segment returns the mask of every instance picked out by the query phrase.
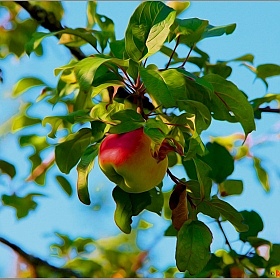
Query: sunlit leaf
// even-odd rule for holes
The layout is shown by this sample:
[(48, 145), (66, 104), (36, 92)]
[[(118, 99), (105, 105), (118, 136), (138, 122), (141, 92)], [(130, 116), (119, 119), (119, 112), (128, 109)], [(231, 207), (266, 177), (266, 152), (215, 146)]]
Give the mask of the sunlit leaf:
[(26, 127), (35, 125), (36, 124), (41, 123), (41, 119), (36, 118), (32, 118), (26, 115), (19, 115), (13, 119), (12, 130), (14, 132), (15, 132)]
[(40, 86), (46, 86), (46, 84), (40, 79), (33, 77), (26, 77), (21, 79), (15, 84), (15, 85), (12, 92), (12, 96), (15, 97), (19, 96), (20, 95), (28, 90), (33, 87)]
[(254, 167), (260, 182), (266, 192), (270, 191), (270, 187), (268, 174), (264, 168), (263, 168), (261, 164), (261, 160), (259, 158), (255, 157), (253, 157), (253, 159)]
[(90, 203), (90, 199), (88, 189), (88, 177), (89, 173), (92, 169), (94, 164), (94, 160), (98, 153), (98, 150), (99, 146), (97, 145), (90, 145), (85, 151), (82, 156), (80, 161), (77, 166), (78, 177), (77, 182), (77, 190), (80, 201), (87, 205), (91, 204)]
[(177, 16), (186, 10), (190, 6), (190, 2), (186, 1), (169, 1), (165, 4), (168, 4), (166, 5), (172, 8), (176, 11), (176, 14)]
[(148, 1), (140, 4), (134, 12), (130, 19), (125, 35), (125, 48), (128, 55), (131, 58), (135, 61), (139, 61), (157, 52), (161, 47), (165, 41), (169, 33), (169, 29), (174, 21), (176, 15), (175, 11), (167, 6), (163, 3), (159, 1)]

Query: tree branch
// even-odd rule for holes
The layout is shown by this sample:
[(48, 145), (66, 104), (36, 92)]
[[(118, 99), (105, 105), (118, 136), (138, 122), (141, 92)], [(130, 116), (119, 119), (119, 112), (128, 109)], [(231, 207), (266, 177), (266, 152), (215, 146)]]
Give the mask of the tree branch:
[(262, 112), (276, 113), (280, 113), (280, 108), (276, 109), (271, 108), (268, 106), (263, 108), (258, 108), (259, 111)]
[[(62, 268), (54, 266), (43, 260), (37, 257), (35, 257), (27, 253), (21, 249), (21, 248), (14, 244), (4, 238), (0, 237), (0, 242), (6, 245), (12, 249), (18, 254), (22, 257), (35, 269), (35, 270), (37, 274), (37, 268), (40, 267), (46, 267), (51, 271), (60, 275), (60, 277), (64, 277), (68, 278), (69, 277), (82, 278), (82, 276), (78, 273), (70, 269), (66, 268)], [(37, 276), (40, 277), (40, 275)]]
[[(56, 19), (54, 14), (52, 12), (48, 12), (39, 6), (30, 4), (28, 1), (15, 1), (15, 2), (27, 11), (33, 19), (37, 21), (41, 26), (47, 29), (51, 32), (55, 32), (60, 31), (64, 29), (60, 22)], [(72, 55), (76, 57), (79, 61), (87, 57), (86, 56), (80, 49), (81, 48), (65, 46), (70, 50), (70, 51)], [(61, 35), (56, 35), (57, 38), (60, 38)]]

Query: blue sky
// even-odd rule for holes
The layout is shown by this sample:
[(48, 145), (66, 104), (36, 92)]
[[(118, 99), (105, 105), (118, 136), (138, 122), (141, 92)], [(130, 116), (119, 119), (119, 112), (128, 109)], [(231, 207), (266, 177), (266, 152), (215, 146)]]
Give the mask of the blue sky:
[[(25, 250), (47, 260), (49, 253), (49, 244), (55, 241), (53, 231), (69, 234), (73, 237), (81, 236), (104, 237), (119, 233), (118, 229), (114, 224), (113, 218), (114, 204), (110, 194), (113, 186), (100, 171), (96, 163), (94, 170), (89, 177), (92, 182), (91, 196), (94, 203), (103, 198), (103, 204), (100, 211), (93, 212), (90, 207), (81, 204), (75, 195), (70, 199), (57, 187), (57, 183), (51, 179), (47, 179), (47, 188), (39, 188), (47, 197), (38, 199), (39, 207), (25, 219), (17, 221), (13, 210), (6, 207), (0, 209), (0, 236), (7, 237), (13, 242), (22, 246)], [(280, 22), (279, 18), (280, 2), (228, 2), (218, 1), (212, 2), (194, 1), (188, 10), (182, 13), (181, 18), (187, 18), (196, 17), (209, 20), (212, 25), (224, 25), (237, 22), (237, 27), (233, 35), (207, 39), (201, 42), (199, 47), (208, 53), (213, 63), (217, 60), (228, 60), (249, 53), (255, 56), (254, 65), (273, 63), (280, 65)], [(276, 243), (280, 243), (279, 236), (279, 217), (271, 213), (279, 213), (279, 199), (280, 195), (279, 174), (279, 156), (280, 150), (279, 143), (267, 142), (262, 145), (253, 149), (255, 155), (264, 159), (263, 163), (266, 169), (270, 171), (271, 186), (272, 190), (269, 194), (265, 193), (257, 180), (252, 168), (251, 160), (244, 160), (237, 165), (234, 173), (230, 178), (244, 180), (244, 193), (239, 197), (231, 197), (226, 199), (239, 210), (254, 210), (260, 214), (265, 223), (265, 230), (259, 235)], [(23, 58), (20, 62), (9, 56), (4, 60), (0, 60), (0, 66), (4, 72), (5, 83), (0, 87), (0, 108), (2, 115), (0, 123), (17, 111), (20, 101), (13, 100), (8, 98), (10, 89), (20, 77), (34, 75), (54, 85), (56, 80), (53, 73), (53, 69), (67, 63), (70, 57), (68, 51), (62, 46), (57, 47), (57, 41), (54, 37), (44, 41), (45, 59), (40, 59), (33, 55)], [(254, 75), (247, 69), (239, 63), (232, 63), (233, 73), (230, 78), (241, 89), (248, 95), (250, 99), (263, 96), (266, 92), (279, 93), (279, 77), (268, 79), (269, 87), (267, 92), (263, 83), (259, 80), (254, 81)], [(98, 5), (98, 13), (106, 15), (114, 20), (118, 39), (123, 38), (125, 29), (132, 13), (140, 2), (136, 1), (100, 1)], [(24, 158), (31, 153), (30, 149), (19, 149), (15, 135), (9, 134), (0, 140), (0, 150), (1, 158), (16, 163), (20, 167), (18, 177), (13, 187), (18, 188), (24, 187), (23, 180), (27, 177), (30, 166), (24, 162)], [(175, 238), (165, 238), (158, 242), (151, 252), (150, 256), (153, 265), (163, 269), (168, 265), (174, 265), (174, 254)], [(86, 2), (80, 1), (67, 1), (63, 3), (66, 13), (63, 23), (70, 27), (83, 27), (86, 23), (85, 12)], [(279, 115), (267, 114), (257, 124), (257, 131), (252, 134), (253, 141), (257, 141), (267, 134), (279, 133)], [(139, 236), (139, 244), (143, 249), (153, 243), (155, 238), (162, 228), (167, 226), (166, 222), (159, 217), (145, 214), (142, 215), (147, 221), (156, 223), (155, 227)], [(220, 122), (213, 122), (209, 131), (202, 135), (207, 142), (210, 136), (227, 135), (236, 131), (242, 132), (240, 125), (231, 125)], [(0, 245), (0, 277), (8, 277), (10, 272), (9, 268), (13, 255), (6, 247)], [(215, 232), (212, 250), (216, 249), (224, 245), (224, 240), (215, 230), (214, 225), (208, 224)], [(42, 115), (59, 113), (59, 108), (55, 108), (56, 112), (50, 112), (46, 107), (46, 112), (33, 111), (34, 115), (38, 114)], [(34, 89), (27, 93), (24, 100), (32, 99), (38, 92)], [(229, 233), (234, 233), (230, 237), (232, 241), (236, 239), (233, 228), (229, 225), (224, 228)], [(163, 63), (159, 57), (151, 58), (150, 63)], [(70, 175), (74, 187), (76, 175), (74, 170)], [(178, 167), (174, 172), (179, 178), (182, 170)], [(170, 188), (170, 182), (165, 180), (166, 189)], [(38, 190), (37, 186), (27, 185), (34, 190)], [(0, 184), (0, 191), (5, 192), (4, 186)], [(49, 261), (60, 264), (59, 260), (53, 259)], [(163, 251), (168, 251), (168, 256), (161, 255)], [(55, 168), (51, 173), (58, 174)], [(240, 246), (236, 245), (237, 251)]]

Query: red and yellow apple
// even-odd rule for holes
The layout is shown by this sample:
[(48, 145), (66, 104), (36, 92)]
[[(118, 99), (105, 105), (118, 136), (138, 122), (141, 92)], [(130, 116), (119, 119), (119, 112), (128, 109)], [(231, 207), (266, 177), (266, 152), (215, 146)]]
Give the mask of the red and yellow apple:
[(162, 159), (158, 160), (153, 157), (151, 151), (151, 139), (144, 133), (143, 128), (140, 128), (129, 132), (121, 134), (110, 134), (104, 138), (100, 146), (98, 158), (99, 165), (104, 174), (113, 182), (125, 191), (131, 193), (139, 193), (147, 191), (158, 185), (164, 177), (167, 170), (168, 160), (166, 156)]

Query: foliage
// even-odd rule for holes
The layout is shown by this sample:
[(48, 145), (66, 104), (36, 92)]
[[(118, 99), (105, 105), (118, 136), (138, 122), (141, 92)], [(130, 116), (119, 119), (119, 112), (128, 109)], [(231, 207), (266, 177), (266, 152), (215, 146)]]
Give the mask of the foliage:
[[(100, 143), (107, 133), (119, 134), (143, 127), (145, 132), (152, 140), (152, 149), (156, 153), (167, 138), (176, 148), (181, 147), (184, 153), (169, 154), (169, 166), (182, 165), (186, 176), (179, 179), (168, 169), (167, 173), (174, 183), (174, 189), (167, 193), (162, 191), (162, 185), (148, 192), (137, 194), (126, 193), (117, 186), (112, 190), (112, 196), (116, 204), (115, 221), (120, 230), (136, 238), (137, 232), (132, 225), (133, 218), (144, 211), (154, 212), (171, 222), (164, 235), (177, 237), (175, 257), (177, 268), (165, 271), (165, 276), (175, 276), (179, 269), (187, 277), (269, 276), (273, 267), (280, 265), (279, 246), (257, 236), (263, 228), (263, 221), (257, 212), (245, 210), (240, 212), (223, 199), (228, 196), (241, 194), (244, 187), (242, 180), (228, 178), (233, 172), (238, 161), (245, 157), (253, 161), (253, 165), (260, 182), (266, 192), (270, 191), (269, 178), (260, 158), (251, 155), (248, 138), (250, 133), (256, 129), (254, 118), (260, 119), (265, 111), (261, 106), (266, 103), (279, 102), (279, 94), (271, 94), (252, 100), (229, 79), (232, 69), (229, 62), (241, 62), (268, 86), (266, 78), (280, 74), (279, 65), (265, 64), (253, 67), (253, 55), (247, 54), (228, 61), (220, 61), (212, 65), (209, 55), (198, 47), (200, 41), (213, 37), (228, 35), (234, 32), (236, 25), (213, 26), (207, 20), (196, 18), (180, 18), (181, 12), (189, 6), (176, 2), (171, 2), (170, 7), (161, 1), (145, 1), (138, 6), (131, 17), (123, 39), (116, 39), (113, 20), (97, 13), (97, 2), (87, 2), (87, 27), (58, 29), (47, 32), (38, 31), (39, 23), (34, 19), (20, 20), (18, 16), (21, 11), (20, 5), (12, 2), (2, 2), (0, 8), (6, 11), (13, 28), (0, 27), (1, 59), (11, 53), (19, 58), (29, 55), (32, 60), (33, 52), (42, 56), (44, 39), (55, 35), (66, 48), (77, 48), (87, 45), (93, 49), (91, 55), (82, 59), (77, 55), (67, 64), (53, 70), (57, 78), (56, 87), (51, 86), (37, 77), (26, 76), (19, 80), (10, 94), (16, 98), (25, 94), (34, 87), (41, 89), (36, 103), (26, 103), (12, 119), (11, 130), (18, 136), (21, 147), (32, 146), (34, 152), (29, 158), (33, 168), (27, 181), (34, 181), (39, 185), (44, 185), (46, 175), (55, 164), (63, 174), (56, 174), (56, 180), (68, 196), (72, 196), (73, 189), (66, 176), (76, 166), (78, 177), (76, 185), (79, 200), (86, 205), (91, 205), (88, 176), (94, 166)], [(57, 256), (65, 260), (64, 267), (79, 273), (83, 277), (108, 277), (113, 276), (138, 277), (148, 252), (140, 252), (139, 248), (124, 235), (115, 238), (116, 246), (109, 242), (79, 237), (75, 239), (57, 232), (60, 243), (51, 245)], [(248, 254), (236, 253), (226, 239), (229, 250), (210, 251), (213, 234), (205, 223), (200, 220), (201, 213), (216, 221), (224, 235), (222, 224), (227, 221), (232, 224), (243, 243), (250, 246)], [(17, 219), (24, 218), (39, 205), (33, 198), (43, 195), (38, 191), (21, 196), (16, 193), (1, 193), (1, 199), (4, 206), (16, 208)], [(213, 120), (240, 124), (245, 134), (212, 138), (212, 142), (204, 143), (200, 134), (208, 128)], [(51, 115), (36, 119), (27, 111), (37, 104), (61, 105), (68, 111), (63, 115)], [(60, 20), (63, 16), (63, 7), (54, 1), (43, 5), (31, 3)], [(16, 175), (17, 167), (3, 159), (0, 163), (0, 171), (12, 180)], [(162, 69), (154, 64), (149, 64), (149, 58), (159, 52), (167, 56), (166, 66)], [(46, 266), (36, 270), (35, 276), (57, 277), (53, 271)], [(259, 246), (269, 245), (270, 259), (264, 259), (259, 252)], [(181, 58), (176, 51), (179, 44), (189, 49), (188, 54)], [(50, 129), (47, 138), (36, 133), (42, 124)], [(188, 64), (194, 64), (200, 71), (190, 72), (185, 69)], [(119, 246), (126, 243), (132, 246), (132, 250), (120, 250)], [(26, 133), (26, 127), (33, 127), (33, 134)], [(46, 152), (51, 155), (45, 159)]]

